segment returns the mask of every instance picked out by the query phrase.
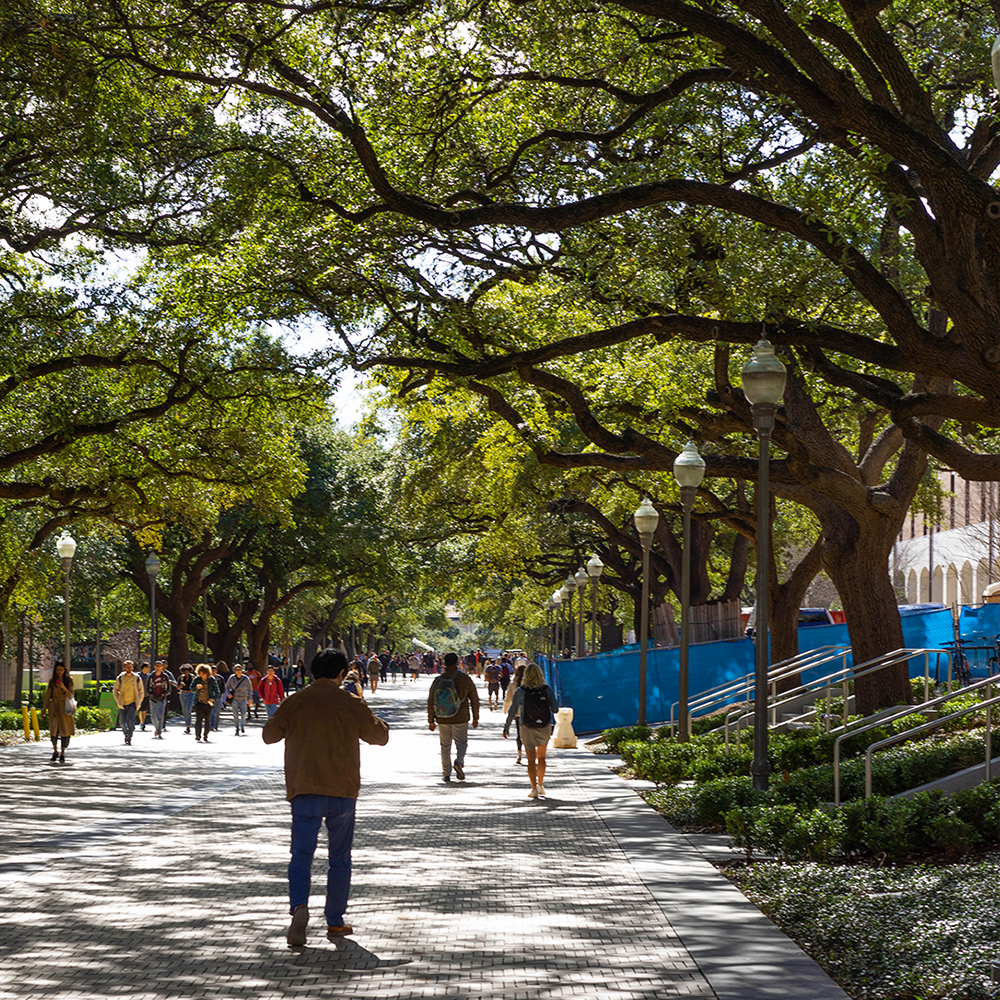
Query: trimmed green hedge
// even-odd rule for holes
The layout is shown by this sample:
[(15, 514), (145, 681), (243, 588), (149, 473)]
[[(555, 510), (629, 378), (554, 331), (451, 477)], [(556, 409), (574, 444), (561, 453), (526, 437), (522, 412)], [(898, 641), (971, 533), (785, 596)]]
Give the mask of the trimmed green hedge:
[(823, 807), (803, 811), (792, 805), (752, 804), (735, 808), (724, 814), (726, 829), (737, 847), (743, 848), (749, 856), (755, 853), (797, 861), (827, 861), (880, 855), (890, 859), (906, 858), (926, 849), (958, 855), (979, 844), (1000, 844), (1000, 780), (995, 780), (947, 796), (939, 791), (918, 793), (910, 799), (891, 799), (880, 796), (849, 802), (839, 808)]
[[(109, 710), (80, 706), (77, 711), (75, 717), (76, 728), (83, 730), (107, 730), (112, 728), (112, 714)], [(0, 730), (9, 731), (22, 730), (23, 726), (22, 715), (20, 711), (0, 711)], [(48, 726), (47, 712), (38, 712), (39, 729), (47, 730)]]

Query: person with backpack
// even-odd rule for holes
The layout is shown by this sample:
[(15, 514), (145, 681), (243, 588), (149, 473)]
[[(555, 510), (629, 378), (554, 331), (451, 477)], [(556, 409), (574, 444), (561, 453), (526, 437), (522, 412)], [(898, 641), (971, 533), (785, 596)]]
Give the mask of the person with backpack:
[(470, 714), (473, 728), (477, 728), (479, 723), (479, 698), (474, 681), (458, 669), (459, 665), (458, 653), (450, 652), (445, 655), (443, 672), (434, 678), (428, 696), (428, 715), (429, 729), (433, 732), (437, 727), (439, 736), (443, 781), (450, 782), (452, 769), (451, 745), (455, 744), (454, 772), (460, 781), (465, 781), (464, 764), (467, 746)]
[(554, 693), (545, 680), (543, 672), (537, 664), (531, 663), (525, 667), (521, 685), (514, 692), (503, 731), (503, 738), (509, 738), (510, 723), (519, 716), (520, 734), (527, 756), (527, 765), (531, 789), (528, 798), (545, 797), (544, 780), (546, 765), (545, 759), (549, 739), (552, 732), (553, 716), (558, 706)]
[(348, 671), (342, 685), (342, 689), (349, 694), (363, 700), (363, 691), (361, 681), (361, 674), (363, 670), (358, 660), (354, 660), (352, 666)]
[(249, 705), (252, 695), (252, 683), (250, 677), (244, 673), (242, 665), (238, 663), (234, 665), (233, 672), (226, 681), (222, 696), (225, 700), (230, 701), (235, 725), (235, 735), (245, 735), (245, 726), (249, 713)]
[(154, 727), (154, 739), (163, 739), (162, 733), (166, 723), (166, 715), (169, 696), (176, 687), (176, 680), (172, 674), (167, 668), (167, 662), (163, 659), (157, 659), (154, 665), (153, 673), (149, 674), (146, 683), (146, 691), (150, 704), (150, 712)]

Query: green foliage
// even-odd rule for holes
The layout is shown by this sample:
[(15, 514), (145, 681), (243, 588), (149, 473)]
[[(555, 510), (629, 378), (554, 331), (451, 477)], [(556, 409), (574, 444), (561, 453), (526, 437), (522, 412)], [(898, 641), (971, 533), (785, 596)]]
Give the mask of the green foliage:
[(811, 863), (759, 863), (728, 872), (731, 879), (803, 948), (813, 955), (850, 995), (861, 1000), (931, 1000), (995, 1000), (1000, 990), (987, 982), (989, 966), (996, 954), (996, 856), (973, 862), (926, 865), (831, 865)]
[[(95, 707), (85, 707), (81, 704), (75, 715), (75, 727), (79, 730), (91, 730), (104, 731), (112, 728), (112, 713), (106, 709), (99, 709)], [(0, 730), (21, 730), (23, 726), (22, 715), (20, 711), (8, 710), (0, 710)], [(44, 732), (48, 726), (48, 713), (38, 711), (39, 728)]]
[(878, 796), (849, 802), (840, 808), (826, 807), (804, 811), (793, 805), (760, 804), (728, 810), (724, 813), (725, 829), (748, 855), (761, 854), (792, 860), (824, 861), (838, 858), (880, 856), (899, 860), (928, 849), (958, 855), (981, 843), (998, 843), (1000, 834), (997, 818), (1000, 807), (1000, 784), (994, 783), (945, 797), (941, 792), (919, 793), (909, 799), (894, 799)]

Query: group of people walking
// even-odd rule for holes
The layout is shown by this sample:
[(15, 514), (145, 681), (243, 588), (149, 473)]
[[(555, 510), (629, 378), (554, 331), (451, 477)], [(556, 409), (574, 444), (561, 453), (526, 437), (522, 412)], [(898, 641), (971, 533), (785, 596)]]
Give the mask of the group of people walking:
[[(359, 686), (348, 686), (349, 678), (360, 679), (359, 663), (349, 663), (343, 653), (327, 649), (314, 658), (312, 670), (315, 681), (300, 694), (285, 701), (265, 725), (262, 737), (267, 744), (284, 741), (286, 796), (291, 808), (291, 859), (288, 866), (290, 916), (287, 943), (298, 948), (307, 942), (312, 863), (321, 827), (326, 824), (329, 848), (325, 907), (326, 935), (332, 941), (354, 933), (345, 915), (349, 898), (356, 801), (360, 787), (360, 742), (385, 746), (389, 737), (389, 725), (371, 711)], [(428, 728), (438, 732), (443, 782), (450, 783), (452, 775), (464, 782), (469, 729), (479, 727), (480, 702), (476, 681), (457, 653), (446, 653), (440, 673), (432, 680), (427, 700)], [(524, 658), (517, 660), (505, 692), (503, 737), (508, 739), (513, 725), (518, 743), (518, 764), (526, 754), (531, 798), (544, 798), (545, 756), (557, 703), (540, 667)], [(377, 690), (381, 662), (373, 656), (375, 680), (372, 690)]]
[(230, 673), (223, 661), (213, 664), (182, 664), (177, 677), (167, 668), (166, 659), (157, 659), (152, 666), (144, 662), (136, 672), (134, 661), (124, 661), (123, 669), (114, 682), (113, 692), (125, 744), (131, 745), (138, 718), (140, 731), (145, 731), (147, 714), (152, 722), (154, 739), (163, 739), (169, 699), (176, 691), (185, 727), (184, 733), (190, 735), (193, 721), (196, 742), (209, 742), (209, 731), (220, 731), (221, 711), (228, 705), (232, 711), (235, 735), (246, 735), (246, 721), (252, 716), (257, 719), (262, 705), (270, 718), (285, 698), (286, 689), (274, 666), (270, 664), (263, 674), (252, 665), (245, 670), (242, 664), (236, 664)]
[[(529, 798), (544, 797), (545, 757), (553, 726), (553, 717), (558, 706), (553, 689), (545, 682), (544, 673), (538, 665), (520, 657), (515, 663), (510, 683), (504, 685), (504, 709), (506, 715), (502, 736), (508, 740), (513, 725), (517, 746), (517, 764), (526, 756), (530, 785)], [(458, 655), (447, 653), (443, 672), (432, 681), (427, 704), (429, 730), (439, 732), (443, 782), (450, 783), (453, 770), (458, 780), (465, 781), (465, 761), (470, 720), (473, 729), (479, 726), (480, 704), (476, 684), (469, 674), (461, 670)], [(499, 672), (494, 682), (486, 672), (488, 692), (491, 709), (495, 686), (500, 687)], [(456, 751), (452, 760), (452, 745)]]

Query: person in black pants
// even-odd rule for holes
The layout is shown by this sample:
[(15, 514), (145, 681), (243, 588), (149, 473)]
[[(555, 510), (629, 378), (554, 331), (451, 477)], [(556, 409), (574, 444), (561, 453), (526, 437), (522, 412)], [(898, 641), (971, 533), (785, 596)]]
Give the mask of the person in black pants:
[(216, 679), (212, 677), (207, 666), (203, 664), (197, 668), (197, 679), (194, 685), (196, 693), (195, 706), (195, 727), (196, 741), (208, 742), (208, 734), (211, 728), (211, 716), (212, 708), (219, 695), (219, 688)]

